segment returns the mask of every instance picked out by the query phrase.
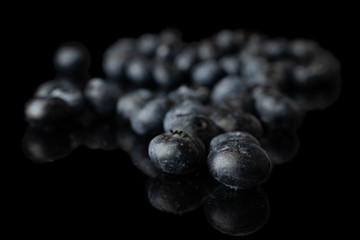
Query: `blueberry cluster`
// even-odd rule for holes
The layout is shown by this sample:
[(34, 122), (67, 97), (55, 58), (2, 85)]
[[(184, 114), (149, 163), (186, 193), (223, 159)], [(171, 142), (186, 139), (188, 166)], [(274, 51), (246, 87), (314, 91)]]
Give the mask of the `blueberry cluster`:
[[(296, 131), (302, 122), (306, 111), (326, 107), (334, 97), (339, 89), (340, 65), (331, 53), (320, 47), (315, 41), (299, 39), (270, 38), (264, 35), (237, 30), (223, 30), (212, 36), (197, 42), (185, 43), (180, 32), (173, 29), (167, 29), (157, 34), (145, 34), (137, 38), (124, 38), (117, 41), (106, 50), (103, 57), (103, 66), (104, 78), (97, 77), (91, 78), (89, 73), (90, 61), (89, 53), (83, 45), (76, 43), (66, 43), (57, 50), (54, 59), (55, 67), (58, 73), (54, 80), (45, 82), (38, 87), (33, 97), (25, 104), (25, 118), (31, 126), (49, 131), (70, 126), (80, 126), (90, 132), (92, 124), (98, 120), (110, 120), (121, 126), (128, 126), (138, 135), (150, 140), (147, 149), (149, 159), (147, 167), (154, 171), (159, 171), (167, 175), (187, 175), (205, 167), (218, 182), (235, 189), (247, 189), (255, 187), (268, 179), (273, 165), (284, 163), (293, 157), (298, 146)], [(119, 143), (127, 151), (139, 154), (134, 148), (138, 147), (127, 140)], [(90, 138), (85, 138), (91, 143), (85, 144), (93, 149)], [(274, 146), (284, 146), (282, 150)]]

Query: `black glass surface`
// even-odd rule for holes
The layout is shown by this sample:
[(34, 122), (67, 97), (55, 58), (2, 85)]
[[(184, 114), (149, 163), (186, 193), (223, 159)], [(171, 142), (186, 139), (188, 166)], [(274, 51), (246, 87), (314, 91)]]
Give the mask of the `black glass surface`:
[[(52, 229), (54, 235), (66, 232), (111, 234), (116, 237), (130, 236), (163, 239), (181, 238), (230, 239), (237, 235), (243, 239), (259, 239), (272, 238), (291, 239), (295, 237), (322, 236), (343, 233), (342, 211), (339, 207), (343, 184), (339, 180), (346, 151), (339, 146), (339, 142), (346, 141), (342, 131), (343, 120), (339, 120), (339, 115), (343, 114), (344, 98), (342, 92), (348, 81), (346, 74), (345, 56), (340, 45), (341, 31), (332, 20), (332, 27), (325, 25), (326, 21), (315, 17), (308, 21), (296, 21), (292, 27), (281, 26), (283, 19), (262, 24), (236, 22), (236, 17), (220, 21), (208, 16), (203, 19), (194, 19), (194, 24), (177, 19), (168, 22), (161, 20), (145, 23), (125, 23), (123, 18), (119, 17), (118, 24), (82, 20), (77, 22), (55, 22), (51, 28), (35, 20), (31, 22), (31, 37), (26, 37), (27, 48), (23, 55), (27, 78), (22, 83), (22, 94), (17, 102), (16, 155), (12, 162), (15, 166), (13, 196), (14, 222), (33, 232)], [(335, 90), (313, 93), (308, 95), (293, 93), (307, 104), (307, 99), (323, 110), (312, 110), (308, 112), (302, 125), (296, 133), (280, 132), (261, 142), (267, 150), (281, 164), (274, 166), (270, 179), (256, 189), (235, 192), (222, 186), (204, 172), (186, 177), (163, 177), (150, 163), (147, 157), (147, 140), (134, 135), (127, 127), (102, 120), (86, 132), (70, 129), (47, 133), (30, 128), (24, 119), (23, 107), (40, 83), (55, 77), (55, 71), (52, 62), (54, 52), (59, 45), (72, 39), (84, 44), (92, 54), (91, 76), (104, 77), (101, 68), (103, 51), (112, 43), (121, 37), (137, 37), (146, 32), (156, 33), (166, 27), (175, 27), (182, 31), (186, 41), (195, 41), (211, 35), (224, 28), (242, 28), (262, 32), (273, 37), (295, 38), (300, 37), (312, 39), (333, 53), (342, 65), (341, 91), (339, 85)]]

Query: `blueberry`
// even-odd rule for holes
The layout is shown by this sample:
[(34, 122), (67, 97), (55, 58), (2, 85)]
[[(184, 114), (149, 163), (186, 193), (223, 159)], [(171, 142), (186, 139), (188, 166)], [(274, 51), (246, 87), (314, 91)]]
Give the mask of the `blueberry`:
[(27, 121), (31, 126), (36, 127), (54, 127), (64, 123), (68, 120), (71, 113), (71, 110), (68, 104), (63, 100), (59, 98), (52, 97), (50, 98), (35, 98), (31, 99), (26, 103), (25, 108), (25, 116)]
[(215, 147), (219, 145), (219, 144), (227, 141), (236, 140), (242, 141), (246, 143), (252, 143), (260, 145), (260, 144), (259, 140), (249, 133), (247, 132), (238, 131), (234, 131), (232, 132), (228, 132), (221, 134), (218, 135), (212, 139), (209, 146), (209, 150), (212, 151), (216, 148)]
[(154, 64), (152, 71), (152, 75), (155, 82), (159, 87), (167, 90), (178, 86), (181, 82), (180, 74), (178, 70), (171, 64), (166, 62), (158, 62)]
[(267, 153), (270, 159), (274, 165), (278, 165), (283, 164), (292, 160), (297, 153), (299, 149), (299, 139), (297, 133), (294, 131), (286, 131), (279, 129), (270, 129), (267, 133), (260, 141), (262, 146)]
[(202, 61), (204, 61), (218, 58), (220, 55), (220, 51), (213, 41), (209, 40), (205, 40), (201, 42), (200, 42), (197, 48), (197, 50), (198, 58)]
[(206, 60), (195, 65), (193, 69), (191, 74), (192, 82), (199, 85), (206, 86), (211, 86), (213, 85), (222, 77), (223, 73), (221, 69), (217, 63), (213, 60)]
[(208, 167), (211, 175), (218, 181), (229, 187), (236, 189), (245, 189), (252, 188), (266, 181), (270, 175), (272, 164), (267, 154), (258, 144), (250, 143), (246, 143), (242, 141), (235, 140), (231, 140), (219, 144), (212, 150), (208, 156)]
[(303, 113), (298, 104), (278, 90), (274, 88), (267, 88), (259, 87), (254, 90), (253, 94), (255, 101), (255, 110), (261, 121), (267, 125), (270, 126), (287, 129), (299, 127), (302, 122), (303, 118)]
[(212, 192), (209, 196), (205, 205), (205, 212), (208, 222), (217, 230), (225, 234), (235, 236), (245, 236), (254, 233), (263, 227), (269, 218), (270, 212), (270, 207), (266, 193), (261, 189), (252, 189), (235, 191), (220, 185), (212, 191)]
[(163, 130), (163, 120), (167, 111), (171, 108), (172, 102), (168, 99), (164, 97), (159, 97), (151, 100), (147, 103), (138, 111), (130, 118), (131, 125), (133, 130), (138, 134), (145, 135), (155, 135), (161, 133)]
[(84, 94), (88, 102), (91, 106), (95, 112), (101, 116), (109, 116), (114, 114), (116, 107), (116, 103), (121, 93), (119, 89), (115, 86), (101, 78), (92, 78), (88, 83), (84, 91)]
[(285, 58), (289, 56), (289, 51), (290, 53), (288, 41), (282, 38), (278, 38), (280, 39), (276, 39), (268, 40), (264, 45), (264, 51), (263, 49), (266, 58), (271, 61)]
[(239, 58), (235, 55), (226, 55), (219, 59), (219, 64), (223, 71), (228, 75), (239, 75), (241, 74), (242, 66), (241, 66)]
[(114, 124), (107, 122), (99, 122), (86, 129), (85, 137), (86, 135), (84, 144), (90, 149), (112, 150), (118, 149), (119, 145), (117, 144), (116, 133), (116, 128)]
[(296, 65), (293, 69), (292, 78), (292, 82), (296, 87), (301, 88), (312, 88), (326, 84), (331, 81), (332, 81), (334, 77), (338, 77), (340, 70), (340, 65), (338, 61), (334, 57), (331, 53), (324, 51), (320, 54), (318, 54), (316, 58), (314, 58), (312, 62), (306, 65)]
[(88, 71), (90, 64), (90, 55), (88, 51), (82, 44), (75, 42), (69, 42), (62, 45), (56, 52), (54, 58), (54, 63), (57, 71), (63, 74), (74, 74), (86, 72)]
[(153, 93), (149, 90), (144, 88), (140, 88), (133, 91), (127, 93), (120, 97), (117, 102), (117, 108), (116, 106), (117, 115), (122, 117), (128, 120), (135, 114), (150, 100), (155, 97), (154, 93)]
[(235, 93), (228, 96), (226, 98), (223, 102), (215, 104), (214, 106), (215, 108), (227, 110), (227, 111), (237, 113), (244, 113), (242, 112), (249, 113), (253, 113), (254, 111), (254, 101), (253, 97), (249, 94), (239, 94)]
[(126, 54), (121, 52), (111, 52), (109, 53), (104, 55), (103, 62), (103, 70), (106, 76), (110, 81), (115, 82), (120, 86), (125, 84), (125, 70), (128, 62), (131, 58), (131, 55)]
[(141, 36), (141, 37), (137, 39), (136, 43), (136, 47), (139, 53), (149, 57), (153, 57), (159, 44), (159, 37), (153, 34), (145, 34)]
[(190, 47), (183, 50), (175, 57), (174, 62), (174, 66), (182, 73), (189, 73), (194, 66), (198, 61), (198, 59), (197, 54), (194, 48), (190, 48)]
[(84, 109), (84, 99), (81, 91), (75, 87), (75, 86), (68, 82), (56, 80), (52, 80), (50, 81), (45, 82), (38, 87), (35, 92), (34, 97), (55, 97), (59, 98), (63, 100), (68, 104), (71, 109), (73, 113), (77, 113)]
[(212, 119), (214, 123), (226, 132), (237, 131), (242, 131), (247, 132), (253, 135), (258, 138), (262, 135), (263, 131), (261, 123), (254, 115), (247, 113), (232, 111), (222, 109), (218, 109), (214, 108), (216, 109), (210, 114), (210, 118)]
[(164, 118), (163, 126), (165, 131), (169, 131), (173, 128), (172, 127), (182, 122), (183, 121), (183, 117), (184, 115), (195, 114), (205, 114), (206, 110), (204, 106), (200, 103), (192, 100), (184, 100), (184, 101), (177, 104), (172, 107), (166, 114)]
[(234, 32), (229, 30), (223, 30), (216, 34), (215, 38), (215, 42), (216, 46), (220, 49), (222, 53), (230, 53), (236, 51), (237, 49), (236, 37)]
[(160, 176), (160, 177), (149, 179), (146, 190), (148, 199), (151, 205), (156, 209), (163, 212), (179, 215), (185, 214), (195, 210), (199, 208), (203, 202), (204, 196), (201, 181), (195, 176)]
[(192, 86), (182, 85), (175, 90), (169, 93), (168, 96), (172, 101), (177, 102), (181, 102), (188, 99), (193, 100), (200, 102), (204, 104), (208, 102), (209, 100), (210, 92), (209, 88), (202, 86), (198, 86), (196, 85)]
[(243, 94), (247, 92), (248, 90), (245, 80), (237, 76), (232, 75), (234, 76), (227, 76), (221, 79), (213, 88), (211, 94), (211, 99), (213, 103), (220, 103), (222, 102), (231, 95), (234, 94)]
[(267, 85), (269, 81), (268, 80), (267, 74), (269, 67), (269, 63), (263, 58), (257, 56), (251, 55), (245, 53), (240, 56), (240, 61), (242, 65), (242, 70), (243, 78), (247, 80), (247, 84), (252, 87), (260, 85)]
[(24, 154), (31, 160), (36, 163), (45, 163), (52, 162), (56, 160), (61, 159), (71, 154), (73, 149), (69, 135), (67, 131), (61, 130), (44, 131), (43, 129), (28, 127), (22, 140), (22, 145)]
[[(168, 128), (176, 130), (188, 132), (188, 133), (198, 137), (203, 142), (205, 146), (209, 146), (208, 145), (212, 138), (222, 133), (222, 130), (208, 117), (204, 115), (194, 114), (183, 114), (181, 115), (177, 115), (176, 121), (173, 121), (171, 125), (167, 125)], [(166, 132), (169, 129), (165, 129)]]
[(182, 41), (182, 33), (178, 29), (172, 28), (167, 28), (160, 32), (159, 37), (161, 42), (167, 44), (180, 44)]
[(138, 86), (148, 86), (152, 81), (151, 68), (152, 68), (151, 64), (152, 63), (145, 58), (139, 57), (133, 57), (127, 64), (125, 70), (126, 75), (130, 82)]
[(300, 63), (305, 63), (305, 64), (310, 62), (314, 59), (318, 52), (319, 48), (320, 48), (316, 42), (310, 40), (300, 39), (295, 39), (290, 43), (289, 48), (290, 54), (295, 60), (296, 61)]
[(182, 49), (183, 45), (181, 37), (181, 33), (175, 29), (167, 29), (163, 31), (162, 31), (159, 36), (160, 40), (160, 43), (156, 50), (155, 57), (156, 59), (161, 60), (168, 61), (172, 61), (175, 57)]
[(151, 141), (149, 145), (149, 155), (151, 160), (157, 168), (164, 172), (169, 174), (182, 175), (187, 174), (196, 170), (197, 170), (200, 164), (205, 161), (206, 155), (205, 148), (202, 142), (197, 137), (183, 131), (171, 130), (170, 132), (164, 133), (155, 137)]

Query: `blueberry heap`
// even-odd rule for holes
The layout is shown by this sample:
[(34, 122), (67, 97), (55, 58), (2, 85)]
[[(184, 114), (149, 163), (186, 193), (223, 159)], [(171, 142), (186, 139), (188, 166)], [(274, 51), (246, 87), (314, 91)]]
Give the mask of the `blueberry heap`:
[[(67, 145), (67, 151), (85, 143), (90, 148), (97, 148), (102, 143), (91, 141), (92, 126), (102, 122), (110, 122), (126, 130), (118, 136), (117, 145), (129, 152), (135, 164), (152, 176), (160, 172), (164, 175), (187, 175), (205, 168), (219, 183), (234, 189), (250, 189), (268, 180), (273, 164), (281, 164), (291, 159), (297, 151), (292, 146), (298, 147), (296, 132), (302, 122), (307, 111), (326, 107), (339, 88), (340, 64), (329, 51), (322, 48), (314, 41), (301, 39), (270, 38), (264, 35), (237, 30), (223, 30), (212, 36), (197, 42), (185, 43), (179, 30), (167, 29), (157, 34), (145, 34), (137, 38), (123, 38), (112, 44), (103, 54), (103, 70), (105, 77), (89, 77), (90, 54), (83, 45), (73, 42), (64, 44), (55, 53), (54, 62), (57, 74), (54, 80), (45, 82), (37, 88), (32, 99), (27, 102), (25, 108), (26, 120), (35, 131), (46, 131), (48, 135), (71, 126), (82, 130), (80, 135), (72, 134), (72, 139), (82, 139)], [(145, 145), (135, 145), (127, 131), (132, 131), (144, 141)], [(115, 134), (105, 127), (100, 129), (110, 135)], [(104, 149), (113, 149), (117, 146), (105, 144)], [(136, 161), (140, 158), (150, 159), (145, 163)], [(40, 157), (46, 158), (46, 152), (42, 152)], [(33, 142), (39, 139), (28, 136)]]

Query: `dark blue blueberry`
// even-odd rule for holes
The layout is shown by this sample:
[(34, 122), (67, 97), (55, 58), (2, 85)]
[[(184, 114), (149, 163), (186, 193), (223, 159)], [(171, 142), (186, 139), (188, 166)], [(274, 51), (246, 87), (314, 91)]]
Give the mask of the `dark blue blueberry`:
[(290, 54), (294, 59), (296, 62), (303, 63), (308, 63), (312, 61), (318, 53), (319, 49), (320, 48), (316, 42), (310, 40), (300, 39), (296, 39), (291, 42), (289, 46), (290, 50)]
[(192, 114), (184, 114), (182, 115), (177, 115), (176, 121), (172, 121), (167, 127), (176, 130), (188, 132), (188, 133), (198, 137), (201, 141), (202, 140), (205, 146), (208, 146), (212, 138), (222, 133), (222, 130), (208, 117), (204, 115)]
[(245, 236), (254, 233), (262, 228), (268, 220), (270, 213), (270, 207), (266, 193), (261, 188), (253, 189), (234, 191), (222, 185), (220, 185), (214, 189), (209, 196), (205, 205), (205, 213), (208, 221), (213, 228), (225, 234), (233, 236)]
[(236, 140), (238, 141), (242, 141), (246, 143), (252, 143), (260, 145), (260, 143), (257, 138), (254, 137), (254, 136), (247, 132), (238, 131), (234, 131), (232, 132), (228, 132), (221, 134), (218, 135), (212, 139), (209, 146), (209, 150), (212, 151), (214, 150), (216, 146), (217, 146), (221, 143), (228, 141)]
[(104, 54), (103, 59), (103, 70), (106, 76), (106, 78), (120, 85), (124, 84), (125, 80), (125, 70), (128, 62), (135, 54), (135, 39), (130, 39), (124, 38), (126, 39), (121, 39), (116, 42), (107, 49)]
[(215, 84), (223, 75), (223, 73), (220, 67), (215, 60), (208, 60), (199, 63), (195, 65), (192, 71), (191, 76), (192, 82), (199, 85), (206, 86), (211, 86)]
[(251, 33), (247, 38), (242, 50), (242, 52), (249, 54), (253, 56), (258, 56), (262, 54), (264, 50), (264, 43), (266, 42), (267, 38), (265, 35), (263, 35), (256, 33)]
[(289, 56), (289, 52), (290, 52), (289, 48), (289, 44), (286, 39), (278, 38), (280, 39), (275, 39), (269, 40), (265, 42), (263, 51), (266, 58), (271, 61), (273, 60), (277, 60), (285, 58)]
[(197, 62), (198, 60), (197, 54), (195, 49), (190, 47), (188, 48), (187, 48), (182, 51), (175, 57), (174, 62), (175, 67), (183, 74), (185, 73), (188, 74)]
[(221, 54), (220, 50), (212, 40), (205, 40), (201, 42), (198, 44), (197, 49), (198, 58), (202, 61), (210, 60), (213, 59), (217, 59), (220, 55)]
[(67, 75), (77, 74), (80, 73), (87, 72), (89, 68), (90, 64), (90, 55), (88, 51), (82, 44), (75, 42), (69, 42), (62, 45), (56, 52), (54, 58), (54, 63), (56, 68), (58, 72)]
[(234, 32), (229, 30), (223, 30), (216, 34), (215, 39), (215, 43), (222, 53), (229, 53), (234, 52), (236, 51), (238, 46), (236, 40), (236, 36)]
[(209, 101), (210, 93), (210, 89), (204, 86), (198, 86), (196, 85), (192, 86), (182, 85), (175, 90), (169, 93), (168, 96), (172, 101), (177, 102), (181, 102), (188, 99), (197, 101), (205, 104)]
[(259, 117), (262, 122), (269, 126), (288, 129), (295, 128), (299, 127), (302, 122), (303, 118), (303, 113), (298, 104), (278, 90), (274, 88), (267, 88), (259, 87), (254, 90), (253, 94), (255, 101), (254, 105), (256, 113)]
[(51, 80), (43, 83), (36, 90), (34, 96), (37, 97), (55, 97), (59, 98), (63, 100), (68, 104), (71, 109), (73, 113), (77, 113), (83, 110), (84, 106), (84, 98), (81, 91), (69, 82), (55, 80)]
[(151, 62), (145, 58), (141, 57), (135, 57), (130, 60), (129, 61), (126, 66), (125, 71), (127, 79), (133, 84), (139, 86), (147, 86), (151, 84), (152, 80), (151, 70), (152, 66)]
[(180, 85), (182, 79), (181, 78), (180, 73), (172, 64), (165, 62), (156, 62), (153, 67), (152, 71), (152, 75), (155, 82), (159, 87), (166, 90), (171, 89)]
[(197, 137), (183, 131), (171, 130), (170, 132), (164, 133), (155, 137), (151, 141), (149, 145), (149, 155), (151, 160), (158, 169), (165, 173), (178, 175), (182, 175), (187, 174), (194, 171), (198, 169), (199, 165), (205, 161), (206, 157), (206, 151), (204, 146), (202, 142)]
[(285, 131), (281, 129), (270, 129), (267, 133), (260, 141), (262, 146), (267, 153), (270, 159), (274, 165), (278, 165), (283, 164), (292, 160), (297, 153), (299, 149), (299, 139), (296, 131)]
[(244, 79), (246, 79), (248, 85), (252, 87), (260, 85), (266, 85), (269, 83), (268, 79), (267, 74), (269, 67), (269, 62), (266, 61), (266, 59), (246, 53), (242, 53), (244, 54), (241, 54), (240, 59), (242, 67), (242, 75)]
[(115, 113), (116, 107), (116, 103), (121, 93), (119, 89), (114, 85), (108, 82), (101, 78), (93, 78), (88, 82), (86, 87), (84, 91), (84, 96), (95, 112), (101, 116), (109, 116)]
[(135, 114), (150, 100), (155, 97), (153, 93), (149, 90), (144, 88), (144, 89), (140, 88), (125, 94), (118, 99), (116, 109), (117, 115), (128, 120)]
[(161, 60), (168, 61), (172, 61), (175, 57), (182, 49), (183, 45), (181, 37), (181, 33), (175, 29), (167, 29), (163, 31), (162, 31), (159, 36), (160, 40), (160, 43), (156, 50), (155, 57), (156, 59)]
[(229, 112), (240, 113), (246, 112), (247, 113), (253, 113), (254, 109), (254, 101), (253, 97), (249, 94), (240, 94), (236, 93), (228, 96), (223, 102), (217, 103), (214, 107), (219, 109), (223, 109), (229, 111)]
[(242, 66), (241, 66), (239, 58), (235, 55), (226, 55), (219, 59), (219, 64), (223, 71), (228, 75), (240, 75), (241, 73)]
[(67, 131), (61, 130), (46, 131), (42, 129), (36, 128), (28, 127), (22, 140), (23, 151), (27, 158), (31, 160), (36, 163), (45, 163), (52, 162), (70, 155), (74, 148), (72, 146), (71, 140)]
[(138, 38), (136, 44), (137, 50), (139, 53), (149, 57), (153, 57), (159, 44), (159, 37), (153, 34), (145, 34)]
[(317, 55), (309, 64), (305, 65), (296, 65), (293, 69), (292, 78), (292, 82), (296, 87), (301, 88), (311, 88), (322, 85), (322, 84), (326, 84), (334, 79), (334, 77), (338, 77), (340, 70), (340, 64), (331, 53), (324, 51), (322, 53)]
[(258, 144), (250, 143), (246, 143), (242, 141), (234, 140), (230, 140), (219, 144), (212, 150), (208, 156), (208, 167), (211, 175), (218, 181), (229, 187), (236, 189), (247, 189), (252, 188), (266, 181), (270, 175), (272, 166), (270, 159), (266, 153)]
[(198, 176), (160, 176), (156, 178), (149, 179), (146, 190), (147, 190), (147, 196), (150, 203), (154, 208), (160, 211), (173, 214), (180, 215), (188, 213), (197, 209), (202, 205), (204, 198), (204, 193), (201, 181)]
[(171, 108), (172, 102), (168, 99), (164, 97), (159, 97), (151, 100), (147, 103), (138, 111), (130, 118), (131, 125), (133, 130), (138, 134), (145, 135), (157, 135), (163, 131), (163, 120), (167, 111)]
[(237, 76), (232, 75), (234, 76), (227, 76), (223, 78), (217, 83), (215, 85), (212, 90), (211, 95), (211, 96), (212, 103), (216, 103), (215, 104), (224, 102), (227, 98), (233, 94), (243, 94), (247, 92), (248, 91), (248, 87), (245, 80)]
[(173, 127), (177, 125), (183, 121), (183, 117), (184, 115), (195, 114), (205, 114), (206, 110), (204, 106), (200, 103), (196, 101), (190, 100), (185, 100), (173, 106), (166, 114), (164, 118), (163, 126), (165, 131), (170, 131)]
[(65, 123), (69, 118), (71, 114), (71, 110), (68, 104), (63, 100), (59, 98), (52, 97), (48, 98), (33, 98), (28, 101), (25, 106), (25, 116), (27, 121), (31, 126), (36, 127), (43, 127), (45, 128), (58, 126)]
[(254, 115), (247, 113), (238, 112), (221, 109), (217, 109), (215, 108), (210, 115), (210, 117), (214, 123), (226, 132), (238, 131), (242, 131), (247, 132), (258, 138), (262, 136), (263, 130), (261, 123)]

